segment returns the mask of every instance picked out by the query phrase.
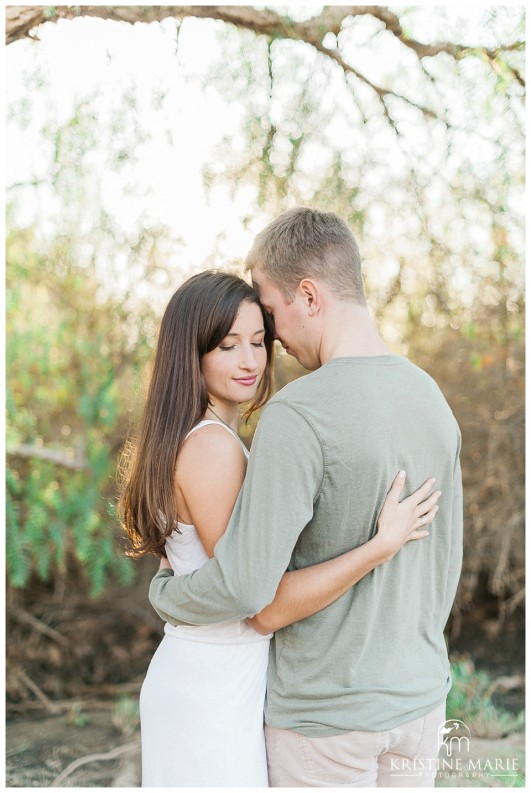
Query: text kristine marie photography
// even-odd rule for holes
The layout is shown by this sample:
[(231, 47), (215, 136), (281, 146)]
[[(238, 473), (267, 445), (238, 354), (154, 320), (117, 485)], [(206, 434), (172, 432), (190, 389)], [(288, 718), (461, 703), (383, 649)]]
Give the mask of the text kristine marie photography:
[(421, 776), (432, 777), (434, 770), (443, 780), (478, 779), (505, 779), (509, 783), (511, 778), (517, 779), (521, 771), (518, 757), (501, 757), (479, 758), (475, 757), (470, 745), (470, 731), (468, 727), (463, 721), (456, 719), (447, 719), (438, 729), (439, 757), (435, 760), (410, 759), (404, 758), (391, 760), (392, 776), (417, 778)]

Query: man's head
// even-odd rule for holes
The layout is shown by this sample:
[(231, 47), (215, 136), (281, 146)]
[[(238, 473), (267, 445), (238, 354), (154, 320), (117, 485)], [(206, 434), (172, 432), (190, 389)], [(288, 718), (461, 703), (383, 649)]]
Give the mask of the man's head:
[(283, 213), (258, 234), (246, 259), (246, 269), (251, 271), (254, 285), (266, 310), (273, 315), (277, 337), (288, 352), (296, 357), (306, 368), (315, 369), (320, 365), (318, 350), (328, 307), (333, 303), (347, 303), (365, 307), (366, 303), (361, 276), (361, 262), (357, 244), (347, 224), (335, 214), (308, 208), (296, 208)]
[(316, 278), (326, 283), (338, 299), (365, 305), (365, 298), (361, 274), (361, 259), (356, 241), (347, 223), (334, 213), (324, 212), (309, 208), (297, 208), (284, 212), (258, 234), (246, 259), (246, 270), (257, 269), (278, 287), (287, 300), (291, 301), (301, 281), (305, 278)]

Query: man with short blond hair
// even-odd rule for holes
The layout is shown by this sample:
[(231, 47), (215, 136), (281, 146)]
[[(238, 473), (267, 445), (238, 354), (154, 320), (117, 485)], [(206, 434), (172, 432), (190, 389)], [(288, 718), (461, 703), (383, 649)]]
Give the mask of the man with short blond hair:
[(321, 279), (333, 289), (335, 295), (344, 300), (366, 305), (364, 290), (361, 273), (361, 259), (357, 243), (347, 224), (338, 215), (300, 208), (287, 211), (274, 220), (257, 236), (245, 262), (246, 269), (252, 271), (256, 267), (278, 287), (286, 299), (291, 302), (301, 280), (306, 277), (315, 277)]

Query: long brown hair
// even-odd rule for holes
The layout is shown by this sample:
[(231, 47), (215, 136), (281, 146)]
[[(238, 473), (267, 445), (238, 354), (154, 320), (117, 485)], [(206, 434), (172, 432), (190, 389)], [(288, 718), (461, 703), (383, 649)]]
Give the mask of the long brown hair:
[(125, 451), (125, 473), (118, 506), (118, 512), (122, 526), (126, 531), (133, 547), (127, 554), (136, 558), (149, 553), (165, 557), (164, 542), (174, 528), (177, 517), (174, 479), (177, 456), (187, 434), (204, 415), (210, 401), (201, 368), (201, 357), (217, 347), (230, 331), (242, 302), (256, 303), (260, 307), (264, 321), (267, 364), (254, 400), (247, 410), (245, 416), (261, 407), (270, 396), (272, 385), (272, 359), (273, 337), (271, 323), (261, 305), (257, 294), (249, 284), (234, 275), (213, 271), (206, 271), (191, 277), (171, 297), (162, 319), (148, 392), (136, 444), (129, 444), (129, 451)]

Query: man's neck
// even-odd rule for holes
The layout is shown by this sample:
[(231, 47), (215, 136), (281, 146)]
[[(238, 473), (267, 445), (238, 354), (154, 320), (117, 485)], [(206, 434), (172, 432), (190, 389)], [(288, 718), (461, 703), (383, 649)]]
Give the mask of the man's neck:
[(366, 307), (352, 304), (339, 304), (324, 328), (319, 353), (321, 364), (325, 364), (331, 359), (341, 357), (362, 357), (386, 355), (393, 354), (380, 335)]

